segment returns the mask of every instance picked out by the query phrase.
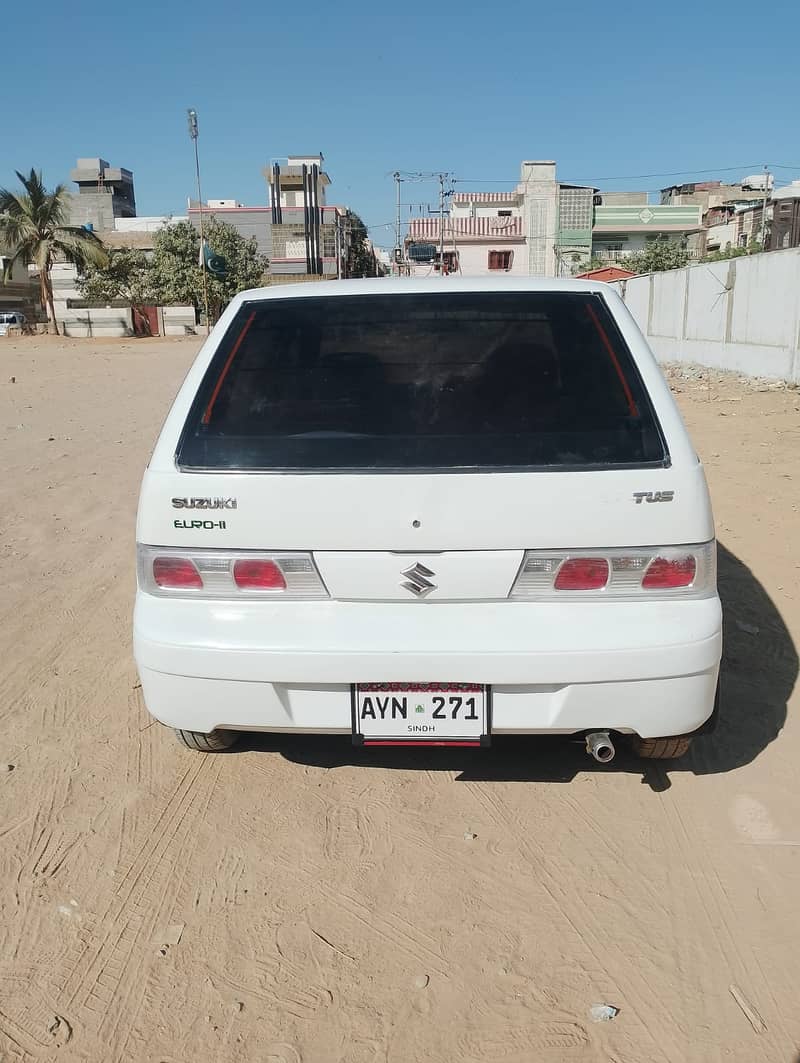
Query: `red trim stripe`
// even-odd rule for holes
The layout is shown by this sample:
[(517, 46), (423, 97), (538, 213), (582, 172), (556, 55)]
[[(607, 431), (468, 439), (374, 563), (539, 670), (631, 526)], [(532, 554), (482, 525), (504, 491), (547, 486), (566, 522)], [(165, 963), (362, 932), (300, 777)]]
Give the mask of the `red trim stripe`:
[(425, 739), (413, 740), (376, 740), (364, 739), (363, 746), (426, 746), (449, 747), (480, 747), (480, 740), (460, 740), (442, 741)]
[(219, 378), (215, 386), (201, 422), (204, 426), (209, 424), (214, 405), (231, 366), (232, 362), (240, 347), (255, 317), (256, 311), (254, 310), (250, 315), (234, 345), (226, 361)]
[(638, 409), (627, 381), (625, 377), (615, 351), (593, 307), (587, 303), (586, 308), (612, 361), (625, 394), (631, 416), (638, 417)]

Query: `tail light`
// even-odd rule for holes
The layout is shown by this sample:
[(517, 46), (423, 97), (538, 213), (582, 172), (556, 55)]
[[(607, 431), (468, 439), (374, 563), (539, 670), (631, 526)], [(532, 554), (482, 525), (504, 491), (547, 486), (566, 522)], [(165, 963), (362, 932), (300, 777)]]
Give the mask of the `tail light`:
[(156, 584), (162, 588), (202, 589), (203, 585), (202, 577), (193, 563), (190, 559), (178, 557), (166, 557), (160, 556), (153, 559), (153, 577)]
[(159, 548), (139, 544), (137, 548), (137, 569), (139, 586), (143, 590), (159, 597), (234, 599), (296, 598), (315, 599), (328, 597), (328, 592), (309, 553), (242, 551), (229, 551), (206, 549)]
[(658, 600), (671, 597), (688, 598), (707, 598), (716, 592), (716, 542), (676, 547), (593, 550), (527, 551), (510, 595), (511, 599), (532, 600), (570, 600), (576, 597), (588, 600), (612, 599), (619, 600)]
[(673, 589), (691, 586), (696, 576), (696, 559), (691, 555), (680, 558), (668, 559), (661, 557), (654, 558), (650, 563), (642, 581), (643, 589)]
[(233, 567), (233, 577), (237, 587), (243, 590), (286, 590), (286, 581), (282, 571), (274, 560), (258, 559), (240, 559), (235, 560)]
[(604, 588), (608, 581), (610, 572), (608, 560), (604, 558), (590, 557), (572, 557), (563, 562), (559, 568), (554, 583), (555, 590), (594, 590)]

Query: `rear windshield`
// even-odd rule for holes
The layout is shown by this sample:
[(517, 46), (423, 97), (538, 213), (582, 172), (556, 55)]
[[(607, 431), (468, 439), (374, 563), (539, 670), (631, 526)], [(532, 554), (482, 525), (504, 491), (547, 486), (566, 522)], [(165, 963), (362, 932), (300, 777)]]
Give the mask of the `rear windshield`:
[(220, 344), (193, 404), (178, 448), (178, 466), (201, 469), (318, 471), (579, 468), (665, 464), (668, 458), (657, 421), (633, 360), (602, 298), (590, 293), (484, 293), (479, 292), (286, 298), (245, 303)]

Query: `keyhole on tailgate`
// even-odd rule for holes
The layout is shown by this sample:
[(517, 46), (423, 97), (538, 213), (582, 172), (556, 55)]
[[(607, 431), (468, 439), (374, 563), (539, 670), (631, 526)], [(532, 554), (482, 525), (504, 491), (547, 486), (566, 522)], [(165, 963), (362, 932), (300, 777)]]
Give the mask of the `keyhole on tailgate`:
[(416, 519), (412, 521), (412, 527), (414, 528), (418, 528), (421, 526), (421, 522), (417, 519)]

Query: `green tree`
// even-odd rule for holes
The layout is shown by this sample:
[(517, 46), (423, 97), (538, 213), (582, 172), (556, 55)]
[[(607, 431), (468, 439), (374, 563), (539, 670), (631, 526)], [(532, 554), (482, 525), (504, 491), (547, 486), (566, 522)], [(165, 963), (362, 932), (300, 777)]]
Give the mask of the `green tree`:
[(149, 263), (145, 252), (137, 249), (122, 248), (109, 251), (107, 263), (101, 266), (90, 266), (79, 276), (77, 286), (84, 298), (91, 302), (108, 303), (118, 299), (123, 299), (133, 304), (139, 305), (152, 301), (154, 295)]
[[(155, 237), (153, 254), (150, 264), (150, 282), (158, 302), (167, 305), (193, 305), (198, 312), (204, 306), (203, 277), (200, 265), (200, 238), (198, 229), (189, 222), (181, 222), (158, 231)], [(219, 279), (207, 272), (207, 281), (210, 317), (215, 320), (230, 300), (240, 291), (259, 286), (262, 282), (267, 266), (267, 259), (258, 253), (256, 238), (244, 238), (230, 225), (210, 219), (204, 225), (204, 233), (208, 246), (215, 254), (224, 257), (226, 264), (225, 278)]]
[(108, 262), (103, 266), (89, 266), (78, 278), (78, 288), (85, 300), (94, 303), (113, 303), (117, 298), (131, 304), (134, 315), (140, 320), (144, 334), (149, 331), (150, 322), (142, 307), (157, 302), (148, 256), (137, 248), (120, 248), (108, 252)]
[(367, 229), (361, 218), (354, 212), (348, 210), (345, 222), (345, 231), (348, 235), (346, 266), (346, 276), (351, 278), (374, 277), (378, 275), (376, 258), (369, 243)]
[(149, 320), (143, 310), (144, 305), (157, 302), (152, 282), (152, 273), (147, 256), (143, 250), (128, 248), (110, 250), (108, 261), (104, 266), (90, 267), (78, 277), (77, 287), (87, 301), (105, 304), (121, 299), (130, 304), (133, 312), (138, 318), (145, 333), (149, 332)]
[(9, 250), (9, 263), (4, 273), (4, 281), (10, 276), (11, 268), (16, 261), (37, 266), (39, 272), (41, 300), (47, 311), (50, 328), (58, 335), (53, 298), (52, 267), (56, 261), (66, 261), (83, 270), (90, 265), (103, 265), (107, 257), (102, 243), (95, 234), (81, 227), (68, 225), (69, 210), (67, 189), (61, 183), (49, 192), (44, 185), (41, 172), (32, 168), (27, 176), (17, 170), (16, 175), (23, 187), (18, 192), (0, 188), (0, 239)]
[(577, 261), (573, 260), (571, 268), (573, 275), (580, 274), (601, 268), (608, 264), (601, 256), (595, 255), (591, 255), (589, 259), (583, 259), (577, 254)]
[(649, 242), (643, 251), (633, 253), (625, 259), (625, 267), (639, 274), (652, 273), (685, 267), (689, 261), (689, 255), (685, 240), (675, 241), (664, 235), (660, 235), (653, 240)]
[(231, 225), (214, 220), (204, 227), (207, 242), (214, 254), (220, 256), (225, 260), (226, 270), (224, 279), (219, 279), (208, 274), (209, 303), (213, 321), (217, 318), (227, 304), (238, 292), (258, 287), (263, 284), (268, 265), (268, 259), (259, 253), (256, 237), (245, 238)]
[(734, 247), (729, 244), (723, 249), (707, 253), (702, 259), (703, 262), (716, 262), (749, 255), (762, 251), (761, 241), (754, 237), (750, 241), (746, 247)]

